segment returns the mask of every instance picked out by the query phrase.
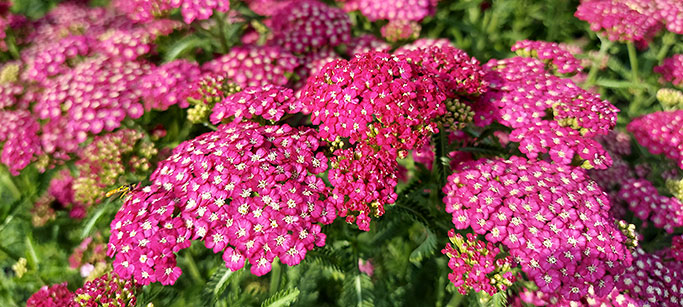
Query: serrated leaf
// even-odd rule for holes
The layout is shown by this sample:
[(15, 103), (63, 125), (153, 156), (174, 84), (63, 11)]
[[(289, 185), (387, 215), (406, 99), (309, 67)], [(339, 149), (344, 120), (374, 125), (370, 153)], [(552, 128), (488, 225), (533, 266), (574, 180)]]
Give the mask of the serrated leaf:
[(504, 290), (494, 294), (489, 300), (487, 304), (488, 307), (503, 307), (508, 305), (507, 300), (507, 294)]
[(300, 293), (299, 288), (293, 287), (295, 288), (284, 289), (279, 291), (266, 300), (260, 305), (263, 307), (284, 307), (289, 306), (296, 301)]
[(435, 252), (437, 245), (437, 241), (435, 235), (429, 228), (425, 227), (425, 237), (422, 243), (416, 248), (412, 251), (409, 257), (410, 262), (416, 265), (416, 266), (420, 266), (423, 259), (430, 256)]
[(202, 292), (202, 306), (213, 306), (217, 300), (221, 297), (229, 285), (231, 280), (237, 276), (239, 271), (234, 272), (228, 269), (224, 266), (220, 266), (210, 277), (206, 284), (204, 286)]

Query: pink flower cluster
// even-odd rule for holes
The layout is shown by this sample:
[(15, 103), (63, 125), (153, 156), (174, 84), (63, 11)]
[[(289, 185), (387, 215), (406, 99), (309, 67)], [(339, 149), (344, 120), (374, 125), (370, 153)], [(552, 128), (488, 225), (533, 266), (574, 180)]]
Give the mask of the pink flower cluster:
[(437, 75), (438, 81), (444, 83), (442, 86), (449, 98), (460, 96), (474, 95), (475, 96), (480, 95), (487, 91), (488, 84), (485, 78), (485, 72), (477, 59), (468, 55), (465, 51), (452, 47), (449, 45), (439, 47), (435, 46), (411, 50), (402, 50), (395, 53), (402, 54), (405, 58)]
[(82, 277), (86, 278), (93, 272), (95, 264), (106, 265), (106, 244), (102, 242), (102, 235), (98, 233), (97, 235), (87, 237), (77, 246), (69, 257), (69, 267), (73, 269), (80, 269)]
[(520, 56), (537, 58), (548, 64), (551, 64), (553, 69), (562, 74), (579, 73), (582, 69), (581, 61), (575, 58), (574, 55), (558, 44), (553, 42), (537, 41), (524, 40), (516, 42), (512, 47), (511, 50)]
[(26, 79), (42, 83), (46, 82), (47, 78), (66, 73), (70, 69), (66, 62), (79, 56), (88, 56), (93, 50), (95, 43), (92, 38), (86, 35), (71, 35), (51, 44), (46, 44), (41, 48), (37, 48), (32, 52), (22, 52), (22, 59), (27, 64)]
[(380, 2), (371, 0), (343, 0), (344, 4), (344, 10), (349, 12), (358, 10), (371, 21), (383, 19), (392, 20), (399, 20), (420, 21), (426, 17), (434, 14), (439, 0), (389, 0)]
[(420, 34), (421, 29), (421, 25), (415, 21), (401, 20), (391, 20), (381, 28), (381, 34), (387, 41), (391, 42), (395, 42), (407, 40), (414, 40), (418, 38)]
[(634, 306), (680, 306), (683, 302), (683, 262), (671, 261), (667, 261), (658, 256), (647, 253), (639, 247), (633, 253), (633, 265), (627, 267), (625, 272), (618, 282), (617, 287), (622, 293), (627, 293), (631, 300), (635, 301)]
[(363, 54), (358, 54), (351, 60), (337, 60), (328, 64), (316, 75), (309, 79), (302, 91), (301, 98), (305, 108), (311, 112), (313, 124), (320, 125), (320, 138), (330, 141), (340, 138), (348, 138), (351, 144), (363, 142), (396, 156), (406, 155), (398, 152), (412, 149), (426, 142), (428, 137), (437, 130), (436, 124), (432, 121), (445, 113), (444, 94), (436, 81), (430, 76), (428, 71), (402, 57), (379, 52), (371, 52)]
[(577, 8), (575, 16), (580, 19), (590, 23), (592, 31), (604, 31), (610, 41), (626, 41), (635, 42), (642, 46), (647, 46), (647, 41), (655, 35), (662, 27), (658, 19), (654, 17), (654, 12), (647, 12), (633, 8), (623, 1), (607, 0), (589, 0), (581, 3)]
[(175, 253), (189, 246), (191, 240), (201, 240), (216, 253), (222, 253), (226, 266), (232, 270), (239, 270), (249, 259), (252, 273), (260, 276), (270, 271), (272, 262), (277, 256), (284, 264), (297, 265), (313, 247), (324, 245), (325, 235), (321, 233), (321, 224), (330, 224), (335, 217), (334, 205), (326, 202), (328, 191), (322, 180), (314, 175), (327, 170), (327, 160), (323, 154), (315, 152), (318, 147), (318, 138), (312, 129), (297, 130), (288, 126), (261, 126), (251, 123), (235, 123), (219, 126), (217, 131), (208, 133), (180, 144), (169, 158), (161, 162), (151, 177), (152, 185), (133, 192), (112, 221), (108, 255), (114, 258), (114, 271), (124, 278), (134, 277), (137, 283), (146, 284), (157, 281), (163, 284), (173, 284), (182, 272), (176, 265)]
[(666, 82), (670, 82), (674, 85), (683, 87), (683, 54), (676, 54), (669, 58), (664, 59), (661, 64), (661, 65), (654, 67), (653, 71), (661, 75), (662, 75), (660, 82), (664, 83)]
[(259, 86), (270, 84), (283, 86), (288, 83), (288, 75), (292, 75), (294, 71), (300, 64), (299, 59), (284, 49), (276, 46), (262, 46), (249, 45), (232, 48), (229, 53), (205, 63), (202, 67), (203, 70), (218, 75), (224, 75), (229, 79), (242, 87)]
[(431, 47), (439, 47), (441, 48), (447, 46), (453, 47), (451, 43), (448, 39), (441, 38), (437, 39), (425, 38), (420, 38), (410, 44), (408, 44), (401, 46), (395, 50), (395, 54), (403, 53), (407, 51), (420, 49), (421, 48), (428, 49)]
[[(134, 118), (140, 117), (144, 110), (140, 103), (141, 91), (138, 79), (150, 69), (148, 65), (136, 62), (96, 57), (80, 63), (74, 69), (51, 80), (35, 106), (34, 110), (40, 119), (47, 119), (50, 124), (58, 126), (53, 128), (62, 130), (43, 129), (43, 144), (48, 152), (52, 152), (56, 149), (62, 149), (68, 152), (73, 152), (80, 143), (86, 140), (88, 134), (98, 134), (103, 131), (111, 131), (119, 127), (121, 122), (127, 117)], [(61, 136), (67, 133), (73, 137), (67, 140)]]
[(309, 53), (324, 47), (333, 47), (349, 41), (351, 34), (351, 22), (348, 15), (340, 9), (329, 6), (316, 0), (305, 0), (303, 1), (294, 1), (274, 12), (271, 19), (271, 28), (273, 32), (273, 39), (272, 43), (294, 53)]
[(348, 44), (348, 49), (346, 53), (351, 56), (360, 53), (366, 53), (371, 51), (388, 52), (391, 48), (391, 46), (382, 40), (370, 34), (364, 34), (357, 37), (353, 37)]
[(165, 110), (173, 105), (177, 105), (182, 108), (187, 108), (189, 105), (187, 99), (190, 95), (190, 86), (194, 83), (199, 80), (202, 74), (198, 64), (182, 59), (178, 59), (153, 68), (144, 76), (140, 80), (142, 92), (142, 96), (146, 110), (156, 109), (157, 110)]
[(81, 307), (114, 306), (136, 306), (137, 299), (135, 294), (139, 286), (129, 279), (123, 279), (116, 275), (117, 274), (112, 272), (103, 275), (91, 281), (86, 282), (83, 287), (76, 290), (73, 304), (68, 306)]
[(611, 159), (602, 146), (592, 138), (598, 135), (604, 135), (615, 126), (618, 109), (607, 101), (595, 94), (582, 89), (569, 80), (560, 78), (548, 73), (540, 60), (531, 58), (514, 57), (509, 59), (489, 61), (484, 67), (489, 72), (486, 77), (491, 89), (482, 96), (481, 104), (491, 104), (497, 111), (497, 121), (513, 130), (510, 135), (510, 140), (520, 143), (519, 149), (531, 160), (547, 153), (554, 162), (562, 164), (570, 164), (576, 155), (584, 161), (582, 167), (603, 169), (611, 165)]
[(652, 154), (663, 154), (683, 169), (683, 110), (676, 110), (672, 111), (662, 111), (649, 114), (639, 117), (631, 121), (627, 126), (628, 131), (632, 133), (639, 144), (647, 148)]
[[(347, 216), (347, 221), (351, 222), (355, 219), (361, 229), (369, 230), (369, 214), (378, 216), (384, 213), (383, 205), (393, 203), (395, 198), (393, 190), (395, 186), (396, 158), (407, 157), (408, 151), (428, 142), (430, 134), (437, 131), (435, 119), (446, 112), (443, 102), (445, 95), (428, 71), (401, 57), (379, 52), (358, 54), (351, 60), (336, 60), (328, 64), (317, 74), (309, 79), (300, 93), (305, 112), (311, 112), (313, 124), (318, 125), (320, 138), (341, 146), (335, 153), (336, 160), (330, 173), (330, 180), (335, 188), (333, 195), (341, 216)], [(340, 149), (347, 140), (355, 148)], [(358, 218), (349, 215), (349, 211), (357, 212)], [(348, 196), (354, 190), (356, 194)]]
[(2, 144), (2, 153), (0, 157), (0, 161), (4, 164), (8, 166), (10, 173), (15, 176), (30, 163), (36, 160), (39, 155), (43, 154), (39, 137), (40, 125), (30, 112), (23, 110), (10, 111), (8, 110), (0, 110), (0, 122), (3, 123), (0, 127), (0, 144)]
[(210, 119), (213, 124), (217, 124), (227, 119), (231, 121), (241, 121), (245, 118), (257, 121), (260, 119), (269, 121), (271, 124), (277, 122), (286, 114), (293, 114), (301, 111), (301, 103), (299, 99), (294, 98), (293, 90), (273, 85), (267, 85), (259, 87), (249, 87), (237, 93), (227, 97), (213, 107), (212, 113)]
[(683, 235), (678, 235), (680, 236), (674, 236), (672, 239), (671, 249), (670, 251), (671, 255), (676, 261), (683, 262)]
[(75, 294), (68, 290), (66, 282), (59, 284), (55, 284), (49, 287), (46, 285), (42, 287), (27, 300), (26, 305), (28, 307), (42, 307), (65, 306), (70, 306), (74, 299)]
[(48, 194), (58, 202), (60, 208), (69, 209), (69, 214), (71, 218), (79, 219), (84, 218), (86, 214), (86, 210), (84, 206), (74, 200), (74, 191), (73, 186), (74, 178), (68, 169), (63, 169), (51, 180), (48, 189)]
[(125, 13), (133, 20), (140, 22), (147, 22), (151, 21), (156, 17), (167, 15), (171, 10), (179, 8), (183, 17), (184, 22), (189, 24), (196, 20), (204, 20), (210, 18), (215, 11), (226, 13), (230, 8), (230, 0), (176, 0), (172, 1), (160, 0), (114, 0), (115, 7)]
[(517, 276), (509, 270), (515, 266), (512, 257), (506, 256), (498, 259), (500, 250), (490, 242), (486, 242), (479, 240), (472, 233), (467, 233), (466, 239), (452, 229), (448, 233), (452, 246), (449, 242), (442, 252), (450, 258), (447, 266), (454, 271), (448, 275), (449, 279), (455, 286), (460, 294), (467, 295), (470, 290), (477, 292), (483, 291), (490, 295), (492, 295), (500, 291), (504, 291), (516, 280)]
[(140, 57), (151, 54), (154, 50), (155, 46), (154, 41), (157, 36), (166, 35), (170, 34), (174, 30), (181, 27), (182, 23), (166, 19), (152, 21), (146, 24), (137, 26), (129, 25), (125, 25), (119, 28), (113, 28), (102, 34), (97, 37), (99, 41), (98, 48), (100, 52), (111, 57), (120, 57), (127, 60), (134, 60)]
[(471, 161), (461, 164), (449, 178), (444, 188), (446, 211), (452, 214), (456, 229), (466, 229), (471, 227), (476, 234), (485, 235), (487, 242), (502, 243), (529, 278), (535, 282), (541, 292), (551, 296), (577, 300), (585, 295), (592, 285), (599, 296), (603, 296), (612, 291), (619, 277), (631, 262), (631, 255), (624, 245), (625, 238), (612, 223), (613, 219), (609, 215), (610, 204), (606, 196), (595, 183), (588, 178), (583, 169), (549, 163), (544, 161), (529, 161), (523, 158), (513, 156), (509, 161), (500, 159)]
[(619, 192), (619, 198), (624, 201), (635, 215), (637, 217), (644, 221), (651, 220), (656, 227), (662, 228), (671, 234), (674, 230), (674, 228), (683, 226), (683, 203), (676, 198), (660, 195), (656, 188), (648, 181), (644, 179), (631, 179), (625, 182), (621, 182), (622, 186)]

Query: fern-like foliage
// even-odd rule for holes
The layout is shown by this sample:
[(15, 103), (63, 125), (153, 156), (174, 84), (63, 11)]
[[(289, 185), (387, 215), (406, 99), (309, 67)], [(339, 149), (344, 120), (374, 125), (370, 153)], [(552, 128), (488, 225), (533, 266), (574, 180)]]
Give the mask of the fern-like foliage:
[(300, 294), (300, 290), (295, 287), (293, 288), (283, 289), (277, 292), (267, 299), (261, 304), (261, 307), (284, 307), (289, 306), (295, 302)]
[(424, 239), (420, 245), (412, 251), (409, 257), (410, 262), (414, 264), (419, 267), (421, 264), (422, 260), (434, 254), (437, 248), (437, 239), (435, 234), (427, 227), (425, 227)]
[(347, 274), (344, 280), (342, 294), (338, 303), (341, 306), (370, 307), (375, 306), (374, 301), (375, 296), (374, 293), (374, 286), (368, 275), (357, 273), (359, 274)]

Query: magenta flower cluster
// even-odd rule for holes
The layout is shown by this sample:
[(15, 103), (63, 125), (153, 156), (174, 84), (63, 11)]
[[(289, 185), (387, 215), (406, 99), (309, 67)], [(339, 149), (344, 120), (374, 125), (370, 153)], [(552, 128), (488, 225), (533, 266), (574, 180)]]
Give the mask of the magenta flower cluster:
[(329, 6), (316, 0), (292, 1), (290, 5), (284, 6), (273, 14), (271, 18), (271, 28), (273, 32), (272, 44), (283, 48), (294, 53), (308, 53), (326, 47), (333, 47), (349, 41), (351, 37), (351, 22), (347, 14), (343, 10)]
[(644, 221), (651, 220), (655, 227), (662, 228), (671, 234), (676, 227), (683, 227), (683, 203), (677, 198), (660, 195), (655, 186), (650, 182), (644, 179), (632, 179), (623, 182), (619, 193), (619, 197), (637, 217)]
[[(140, 103), (141, 91), (138, 79), (149, 70), (149, 66), (141, 63), (101, 57), (95, 57), (82, 62), (72, 70), (49, 81), (48, 85), (33, 109), (40, 118), (48, 121), (47, 126), (55, 125), (64, 131), (43, 129), (43, 142), (47, 152), (52, 152), (57, 149), (61, 149), (67, 152), (74, 152), (80, 142), (84, 142), (89, 134), (98, 134), (103, 131), (112, 131), (120, 126), (125, 117), (138, 118), (144, 113), (143, 107)], [(60, 136), (67, 133), (73, 137), (66, 139)]]
[(599, 296), (603, 296), (612, 291), (619, 277), (631, 262), (631, 255), (624, 245), (625, 238), (612, 223), (613, 219), (609, 214), (610, 204), (606, 196), (595, 183), (588, 178), (583, 169), (540, 161), (531, 161), (518, 157), (513, 157), (508, 160), (497, 159), (493, 160), (482, 159), (461, 164), (449, 178), (444, 188), (446, 211), (452, 214), (455, 229), (466, 229), (471, 227), (475, 234), (485, 235), (487, 242), (503, 244), (530, 280), (535, 281), (540, 291), (550, 296), (576, 300), (584, 296), (592, 285)]
[(0, 120), (3, 124), (0, 127), (0, 143), (4, 143), (2, 146), (2, 153), (0, 157), (0, 161), (4, 164), (8, 166), (11, 174), (16, 176), (23, 169), (32, 162), (36, 160), (38, 156), (43, 153), (38, 133), (40, 129), (40, 125), (30, 112), (23, 110), (10, 111), (8, 110), (0, 110)]
[(344, 10), (349, 12), (358, 10), (371, 21), (384, 19), (389, 20), (399, 20), (420, 21), (426, 17), (434, 14), (439, 0), (389, 0), (380, 2), (371, 0), (343, 0), (344, 4)]
[(675, 261), (668, 261), (659, 256), (647, 253), (642, 248), (637, 248), (633, 253), (633, 265), (626, 268), (625, 272), (619, 280), (617, 287), (622, 293), (627, 293), (634, 306), (661, 306), (666, 307), (681, 306), (683, 300), (683, 262)]
[(407, 40), (413, 40), (418, 38), (421, 30), (421, 26), (418, 22), (405, 20), (399, 19), (401, 20), (391, 20), (385, 25), (381, 28), (380, 32), (385, 39), (390, 42), (395, 42)]
[(120, 306), (135, 306), (137, 301), (135, 294), (139, 286), (129, 279), (123, 279), (113, 273), (107, 273), (91, 281), (87, 281), (83, 286), (75, 291), (75, 296), (73, 304), (69, 305), (75, 307)]
[(673, 111), (664, 111), (656, 112), (639, 117), (630, 122), (627, 126), (628, 131), (632, 133), (637, 142), (654, 154), (662, 154), (670, 159), (683, 170), (683, 110), (675, 110)]
[(27, 300), (26, 305), (28, 307), (42, 307), (65, 306), (70, 306), (74, 299), (74, 293), (68, 290), (66, 282), (59, 284), (55, 284), (48, 287), (47, 285), (43, 286)]
[(453, 246), (449, 243), (441, 252), (449, 257), (448, 267), (454, 271), (448, 275), (449, 279), (457, 289), (460, 294), (467, 295), (470, 290), (477, 292), (483, 291), (491, 295), (504, 290), (516, 280), (517, 276), (509, 270), (514, 267), (513, 258), (509, 256), (499, 257), (500, 250), (491, 243), (479, 240), (472, 233), (467, 233), (466, 239), (451, 229), (448, 234)]
[(669, 58), (664, 59), (661, 64), (661, 65), (654, 67), (653, 71), (661, 75), (660, 82), (664, 83), (667, 82), (671, 82), (673, 85), (683, 87), (683, 54), (676, 54)]
[(522, 40), (515, 43), (511, 48), (511, 50), (521, 56), (538, 58), (558, 72), (564, 74), (577, 73), (581, 71), (582, 69), (581, 61), (575, 58), (574, 55), (556, 43), (541, 41)]
[(173, 105), (177, 105), (182, 108), (187, 108), (189, 105), (187, 99), (190, 95), (190, 87), (201, 78), (202, 73), (197, 63), (192, 62), (180, 59), (165, 63), (157, 67), (152, 68), (149, 72), (138, 81), (141, 83), (142, 97), (144, 102), (145, 110), (165, 110)]
[(646, 12), (638, 10), (621, 1), (609, 0), (589, 0), (581, 3), (577, 8), (574, 16), (589, 23), (594, 32), (604, 31), (610, 41), (626, 41), (635, 42), (642, 46), (647, 46), (648, 42), (662, 27), (658, 19), (654, 17), (654, 12)]
[(225, 120), (238, 122), (245, 118), (257, 121), (260, 119), (274, 123), (280, 120), (286, 114), (293, 114), (301, 111), (301, 101), (295, 98), (293, 90), (273, 85), (266, 85), (259, 87), (249, 87), (237, 93), (227, 97), (215, 105), (210, 116), (210, 120), (213, 124), (217, 124)]
[(202, 68), (204, 71), (213, 73), (217, 75), (224, 75), (232, 81), (244, 88), (251, 86), (260, 86), (270, 84), (282, 86), (288, 84), (288, 74), (293, 74), (295, 69), (300, 65), (299, 59), (292, 54), (281, 47), (273, 46), (265, 46), (261, 47), (253, 45), (233, 47), (228, 54), (216, 58), (204, 64)]
[(183, 21), (188, 24), (196, 20), (204, 20), (210, 18), (215, 12), (227, 12), (230, 8), (230, 0), (176, 0), (172, 1), (162, 0), (115, 0), (114, 4), (116, 8), (127, 14), (129, 18), (138, 22), (147, 22), (151, 21), (156, 17), (168, 15), (171, 10), (179, 8), (183, 17)]
[(510, 135), (510, 140), (520, 143), (519, 150), (532, 160), (548, 153), (553, 162), (569, 165), (576, 155), (584, 161), (583, 167), (603, 169), (611, 166), (611, 159), (605, 150), (593, 137), (607, 134), (616, 124), (617, 108), (597, 95), (580, 88), (570, 80), (557, 77), (548, 73), (545, 69), (543, 62), (532, 58), (514, 57), (509, 59), (489, 61), (484, 68), (489, 71), (486, 78), (491, 87), (481, 98), (481, 103), (490, 104), (496, 108), (498, 122), (513, 129)]
[[(319, 125), (319, 137), (330, 142), (348, 142), (356, 147), (335, 150), (336, 162), (329, 176), (334, 187), (333, 195), (341, 216), (348, 216), (349, 211), (358, 213), (357, 224), (364, 230), (369, 229), (369, 214), (380, 215), (384, 212), (383, 205), (393, 203), (396, 197), (386, 197), (394, 194), (396, 158), (405, 158), (408, 151), (426, 143), (431, 134), (438, 131), (435, 119), (446, 112), (443, 102), (445, 96), (435, 79), (431, 77), (430, 72), (402, 57), (379, 52), (358, 54), (351, 60), (337, 60), (328, 64), (317, 74), (309, 79), (301, 93), (304, 110), (311, 113), (313, 124)], [(347, 217), (350, 222), (355, 217)], [(349, 197), (351, 191), (357, 192)]]
[(114, 270), (124, 278), (135, 277), (136, 281), (145, 284), (157, 281), (163, 284), (173, 284), (181, 272), (175, 261), (175, 253), (189, 246), (191, 240), (201, 240), (216, 253), (222, 253), (226, 266), (232, 270), (240, 270), (247, 260), (252, 264), (251, 272), (256, 275), (262, 275), (270, 271), (272, 262), (277, 256), (284, 264), (297, 265), (313, 247), (324, 245), (325, 235), (321, 233), (320, 224), (329, 224), (335, 217), (335, 207), (326, 201), (328, 190), (322, 180), (314, 175), (327, 170), (327, 160), (323, 154), (315, 152), (318, 147), (318, 138), (312, 129), (299, 130), (288, 126), (261, 126), (251, 123), (236, 123), (219, 126), (218, 131), (208, 133), (179, 145), (168, 159), (161, 162), (151, 177), (152, 185), (133, 192), (113, 221), (108, 255), (114, 258)]

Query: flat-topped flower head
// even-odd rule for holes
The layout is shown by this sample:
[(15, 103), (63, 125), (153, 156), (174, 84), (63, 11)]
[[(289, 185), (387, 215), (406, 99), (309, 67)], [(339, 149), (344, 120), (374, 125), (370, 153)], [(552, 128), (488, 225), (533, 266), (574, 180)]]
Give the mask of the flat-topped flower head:
[(22, 170), (32, 162), (36, 161), (39, 155), (43, 154), (43, 150), (38, 133), (40, 132), (40, 124), (34, 116), (30, 112), (23, 110), (10, 111), (0, 110), (0, 121), (4, 124), (0, 126), (0, 146), (2, 150), (0, 161), (8, 167), (11, 174), (16, 176)]
[(223, 75), (232, 82), (236, 83), (242, 87), (259, 86), (270, 84), (284, 86), (289, 82), (288, 78), (299, 65), (299, 59), (288, 51), (278, 46), (264, 46), (247, 45), (232, 48), (229, 53), (205, 63), (202, 67), (203, 70), (219, 75)]
[(671, 261), (656, 255), (645, 252), (642, 248), (637, 248), (633, 253), (633, 265), (628, 267), (623, 275), (619, 280), (616, 287), (623, 293), (627, 293), (635, 301), (637, 306), (660, 306), (669, 307), (680, 306), (683, 302), (683, 294), (680, 289), (683, 289), (683, 262), (677, 261)]
[[(68, 133), (79, 143), (85, 141), (89, 135), (98, 134), (104, 131), (111, 131), (119, 127), (126, 117), (139, 118), (144, 112), (142, 105), (139, 101), (141, 96), (140, 79), (149, 69), (148, 65), (143, 63), (100, 57), (94, 57), (82, 62), (68, 72), (53, 79), (49, 80), (44, 92), (34, 107), (34, 111), (39, 117), (62, 127), (64, 133)], [(76, 149), (72, 143), (65, 143), (59, 138), (55, 138), (53, 147), (72, 152)], [(59, 130), (44, 130), (44, 134), (54, 134)]]
[(286, 114), (293, 114), (301, 111), (301, 101), (295, 98), (293, 90), (278, 86), (268, 85), (257, 87), (249, 87), (235, 94), (228, 96), (214, 106), (209, 120), (214, 124), (218, 124), (222, 121), (240, 121), (244, 119), (249, 119), (257, 121), (261, 119), (274, 123), (278, 121)]
[(668, 197), (660, 194), (655, 187), (650, 181), (643, 179), (637, 179), (633, 178), (621, 183), (622, 185), (618, 195), (619, 197), (637, 217), (644, 222), (651, 221), (655, 227), (662, 228), (672, 234), (675, 228), (683, 226), (683, 202), (675, 197)]
[(353, 37), (347, 45), (347, 49), (346, 53), (350, 56), (360, 53), (366, 53), (372, 51), (387, 52), (392, 48), (389, 44), (371, 34), (364, 34), (357, 37)]
[(654, 11), (646, 11), (640, 10), (636, 7), (629, 6), (625, 1), (601, 0), (592, 0), (582, 2), (578, 7), (575, 16), (580, 19), (590, 23), (591, 30), (597, 32), (602, 30), (610, 41), (624, 41), (635, 42), (642, 46), (647, 46), (648, 40), (652, 37), (660, 30), (662, 26), (658, 19), (654, 15)]
[(272, 43), (294, 53), (308, 53), (326, 47), (333, 47), (349, 41), (351, 37), (351, 22), (348, 15), (341, 9), (329, 6), (316, 0), (305, 0), (303, 1), (294, 1), (274, 12), (271, 18), (271, 28), (273, 32), (273, 39)]
[(74, 297), (74, 293), (68, 290), (66, 282), (60, 284), (56, 284), (49, 286), (45, 285), (40, 288), (40, 290), (35, 293), (27, 300), (26, 305), (28, 307), (40, 307), (63, 306), (69, 306), (73, 301)]
[(456, 286), (459, 293), (463, 295), (467, 295), (471, 289), (477, 292), (483, 291), (490, 295), (504, 291), (515, 282), (517, 276), (512, 270), (515, 266), (512, 256), (499, 256), (500, 250), (491, 243), (479, 240), (469, 232), (465, 238), (451, 229), (448, 234), (451, 242), (441, 252), (449, 257), (448, 267), (454, 272), (448, 274), (449, 280)]
[(192, 23), (195, 20), (204, 20), (209, 18), (213, 15), (214, 11), (226, 13), (230, 8), (230, 0), (176, 0), (172, 1), (162, 0), (115, 0), (114, 5), (116, 8), (127, 14), (130, 19), (139, 22), (147, 22), (151, 21), (157, 17), (161, 17), (169, 14), (171, 10), (179, 8), (183, 17), (183, 21), (188, 24)]
[(496, 111), (497, 122), (513, 129), (510, 136), (512, 141), (520, 142), (520, 150), (531, 159), (535, 159), (542, 155), (548, 154), (554, 163), (571, 164), (576, 155), (583, 161), (582, 167), (603, 169), (612, 164), (609, 155), (593, 137), (607, 134), (616, 124), (617, 108), (597, 95), (579, 87), (570, 80), (557, 77), (548, 73), (540, 60), (531, 58), (514, 57), (509, 59), (488, 61), (484, 68), (489, 71), (485, 79), (491, 84), (489, 89), (481, 98), (480, 104), (493, 106)]
[(181, 59), (165, 63), (157, 67), (152, 68), (150, 72), (141, 78), (144, 105), (146, 110), (156, 109), (157, 110), (164, 110), (173, 105), (177, 105), (182, 108), (186, 108), (190, 105), (187, 99), (190, 95), (192, 90), (190, 86), (200, 79), (202, 75), (198, 64), (185, 60)]
[(109, 272), (91, 281), (87, 281), (83, 286), (75, 291), (74, 303), (73, 306), (81, 306), (85, 307), (96, 306), (135, 306), (137, 299), (135, 294), (139, 286), (129, 279), (123, 279), (113, 272)]
[(381, 28), (381, 32), (382, 36), (388, 41), (393, 43), (401, 41), (414, 40), (418, 38), (421, 30), (421, 26), (418, 22), (405, 20), (391, 20)]
[(511, 50), (521, 56), (538, 58), (558, 72), (563, 74), (578, 73), (583, 69), (580, 61), (574, 57), (574, 55), (559, 44), (551, 42), (523, 40), (517, 42), (512, 46)]
[(683, 169), (683, 110), (675, 110), (673, 111), (662, 111), (656, 112), (639, 117), (631, 121), (627, 126), (627, 130), (632, 133), (637, 142), (642, 146), (646, 148), (653, 154), (663, 154)]
[(630, 263), (632, 257), (624, 244), (626, 237), (615, 227), (613, 218), (609, 214), (610, 204), (606, 196), (594, 182), (590, 180), (583, 169), (540, 161), (531, 161), (514, 156), (508, 160), (503, 159), (470, 161), (459, 165), (444, 188), (446, 211), (452, 214), (455, 228), (460, 229), (472, 228), (476, 234), (484, 235), (488, 242), (503, 244), (528, 278), (536, 283), (540, 291), (550, 296), (576, 300), (585, 295), (592, 285), (599, 296), (604, 296), (612, 290), (618, 277)]
[(67, 64), (70, 60), (80, 56), (87, 56), (92, 53), (96, 42), (92, 37), (85, 35), (70, 35), (60, 40), (50, 43), (44, 42), (32, 48), (29, 48), (22, 52), (22, 59), (27, 65), (27, 69), (25, 73), (25, 79), (42, 83), (48, 78), (67, 73), (70, 68)]
[(426, 17), (433, 15), (436, 11), (438, 0), (390, 0), (378, 2), (371, 0), (344, 0), (344, 9), (348, 12), (358, 10), (371, 21), (384, 19), (389, 20), (397, 20), (420, 21)]
[(328, 64), (317, 74), (309, 79), (301, 92), (301, 98), (305, 109), (311, 112), (313, 124), (320, 125), (319, 134), (322, 139), (333, 141), (338, 138), (348, 138), (351, 144), (363, 142), (390, 152), (395, 155), (400, 151), (410, 150), (426, 142), (431, 134), (438, 130), (434, 119), (445, 113), (445, 94), (428, 72), (415, 64), (397, 56), (378, 52), (371, 52), (357, 55), (351, 60), (337, 60)]
[(676, 54), (669, 58), (664, 59), (661, 65), (654, 67), (653, 71), (661, 75), (660, 81), (661, 83), (670, 82), (674, 85), (679, 87), (683, 87), (683, 54)]
[(263, 275), (270, 271), (272, 261), (277, 257), (284, 263), (290, 265), (298, 264), (312, 247), (324, 245), (325, 235), (321, 233), (321, 224), (330, 224), (336, 215), (334, 205), (327, 201), (328, 190), (321, 178), (315, 175), (327, 170), (327, 158), (318, 151), (318, 138), (313, 130), (292, 128), (288, 126), (264, 126), (243, 122), (219, 126), (217, 131), (208, 133), (180, 144), (169, 158), (161, 162), (151, 177), (152, 185), (133, 193), (124, 204), (111, 225), (112, 231), (108, 254), (114, 258), (114, 270), (125, 279), (133, 275), (137, 283), (147, 284), (158, 281), (164, 284), (173, 284), (180, 274), (175, 264), (175, 253), (189, 246), (191, 240), (200, 240), (216, 253), (222, 253), (226, 266), (232, 270), (240, 269), (246, 262), (251, 263), (251, 272), (256, 275)]

